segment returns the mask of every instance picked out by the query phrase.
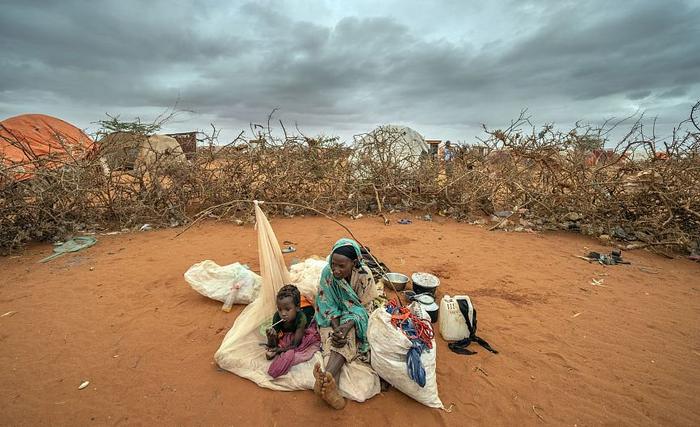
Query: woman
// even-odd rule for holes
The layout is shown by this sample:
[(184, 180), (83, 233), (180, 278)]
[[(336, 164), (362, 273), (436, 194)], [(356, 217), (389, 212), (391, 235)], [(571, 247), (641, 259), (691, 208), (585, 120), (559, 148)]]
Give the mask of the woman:
[(325, 372), (318, 363), (314, 369), (315, 382), (314, 391), (322, 397), (328, 404), (337, 409), (342, 409), (345, 405), (345, 400), (339, 393), (338, 382), (341, 369), (344, 365), (358, 359), (364, 362), (369, 362), (369, 346), (366, 335), (369, 313), (378, 305), (382, 292), (377, 287), (370, 271), (363, 263), (359, 246), (355, 241), (348, 239), (340, 239), (334, 246), (321, 276), (318, 296), (316, 300), (317, 307), (316, 318), (319, 328), (325, 365)]

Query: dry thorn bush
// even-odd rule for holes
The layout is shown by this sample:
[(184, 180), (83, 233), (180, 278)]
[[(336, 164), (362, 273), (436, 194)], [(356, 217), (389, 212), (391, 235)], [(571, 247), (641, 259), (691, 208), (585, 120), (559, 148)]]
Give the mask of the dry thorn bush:
[[(403, 153), (401, 133), (388, 129), (356, 137), (352, 145), (342, 144), (337, 138), (290, 135), (280, 121), (282, 136), (273, 135), (270, 124), (251, 126), (252, 138), (245, 138), (243, 131), (230, 145), (216, 147), (217, 129), (202, 137), (202, 149), (190, 160), (176, 163), (161, 153), (153, 153), (153, 161), (128, 171), (105, 170), (99, 151), (86, 158), (61, 158), (61, 167), (47, 168), (48, 164), (57, 160), (28, 156), (36, 171), (33, 178), (18, 181), (14, 178), (23, 165), (0, 165), (0, 251), (7, 254), (28, 242), (61, 239), (75, 233), (124, 228), (135, 229), (145, 223), (170, 227), (191, 222), (200, 211), (215, 218), (250, 220), (251, 210), (249, 203), (228, 203), (233, 200), (261, 200), (287, 202), (309, 206), (331, 215), (349, 215), (416, 210), (440, 213), (463, 221), (503, 210), (521, 211), (523, 220), (534, 228), (570, 228), (595, 236), (607, 234), (622, 240), (634, 240), (655, 250), (697, 251), (700, 238), (700, 101), (669, 138), (662, 140), (646, 130), (640, 117), (613, 148), (602, 147), (608, 134), (623, 123), (607, 123), (599, 129), (578, 125), (568, 133), (555, 130), (551, 125), (535, 130), (524, 113), (506, 129), (492, 130), (484, 127), (484, 137), (477, 146), (453, 146), (454, 158), (446, 163), (427, 156), (417, 158)], [(268, 213), (288, 216), (309, 213), (296, 206), (267, 205)], [(118, 119), (111, 117), (105, 131), (123, 130)], [(129, 131), (147, 134), (161, 127), (131, 127)]]

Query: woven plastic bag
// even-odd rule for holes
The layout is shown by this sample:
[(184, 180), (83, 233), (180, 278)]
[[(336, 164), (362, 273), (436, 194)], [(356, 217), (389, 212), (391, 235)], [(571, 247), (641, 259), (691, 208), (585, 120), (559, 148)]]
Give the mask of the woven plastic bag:
[[(411, 342), (400, 329), (391, 324), (391, 315), (381, 306), (370, 315), (367, 335), (371, 350), (371, 366), (382, 378), (400, 391), (424, 405), (435, 408), (445, 409), (438, 395), (436, 375), (436, 346), (433, 338), (432, 349), (423, 351), (420, 358), (425, 370), (426, 378), (425, 386), (421, 387), (409, 377), (407, 369), (407, 353), (411, 346)], [(421, 318), (430, 318), (425, 311), (416, 306), (412, 306), (412, 311), (419, 310)]]
[(232, 291), (235, 292), (233, 304), (248, 304), (257, 298), (262, 282), (262, 278), (240, 263), (234, 263), (229, 265), (221, 266), (210, 260), (205, 260), (190, 267), (184, 274), (185, 279), (195, 291), (209, 298), (224, 302)]
[(295, 284), (303, 296), (313, 303), (318, 292), (320, 280), (323, 268), (327, 265), (327, 261), (319, 258), (309, 258), (302, 262), (292, 265), (290, 269), (290, 281)]
[[(276, 310), (276, 294), (283, 284), (293, 282), (287, 269), (276, 237), (266, 217), (256, 201), (255, 209), (258, 244), (262, 283), (258, 297), (240, 313), (214, 356), (216, 362), (221, 368), (254, 382), (259, 386), (279, 391), (310, 390), (314, 387), (313, 366), (318, 362), (323, 363), (321, 352), (317, 352), (311, 360), (292, 367), (288, 373), (275, 379), (271, 378), (267, 373), (270, 362), (265, 359), (265, 347), (259, 344), (267, 341), (259, 332), (261, 324), (269, 322)], [(379, 378), (369, 366), (357, 363), (352, 363), (344, 366), (339, 383), (339, 389), (342, 395), (356, 401), (364, 401), (380, 392)], [(298, 281), (304, 278), (302, 283), (298, 283), (301, 292), (315, 299), (319, 280), (315, 276), (319, 266), (318, 259), (298, 268), (295, 277)]]

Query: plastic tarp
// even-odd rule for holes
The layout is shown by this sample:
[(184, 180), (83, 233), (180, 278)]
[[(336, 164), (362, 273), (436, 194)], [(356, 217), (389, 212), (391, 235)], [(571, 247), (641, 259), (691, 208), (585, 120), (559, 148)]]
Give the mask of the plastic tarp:
[[(255, 208), (259, 255), (262, 283), (258, 297), (240, 313), (215, 354), (215, 360), (221, 368), (248, 379), (263, 387), (275, 390), (286, 391), (312, 389), (314, 384), (313, 367), (317, 362), (323, 363), (320, 351), (309, 361), (292, 367), (288, 373), (276, 379), (272, 379), (267, 373), (270, 362), (265, 359), (265, 347), (260, 345), (266, 341), (259, 331), (262, 324), (270, 320), (276, 309), (276, 293), (284, 284), (292, 282), (290, 274), (285, 265), (279, 244), (271, 227), (257, 201)], [(342, 395), (356, 401), (364, 401), (380, 392), (379, 377), (369, 366), (358, 362), (345, 365), (341, 372), (339, 388)], [(316, 269), (308, 273), (300, 272), (296, 278), (306, 277), (305, 283), (296, 283), (304, 295), (315, 292), (318, 282), (317, 273), (320, 277), (319, 262), (300, 267)], [(316, 279), (316, 285), (309, 282)]]
[(90, 153), (94, 148), (94, 144), (91, 138), (78, 128), (58, 118), (40, 114), (26, 114), (9, 118), (0, 123), (0, 157), (6, 167), (12, 168), (15, 173), (15, 179), (22, 180), (32, 176), (32, 172), (36, 167), (33, 161), (44, 158), (46, 162), (42, 163), (42, 167), (50, 169), (61, 167), (68, 160), (81, 159)]

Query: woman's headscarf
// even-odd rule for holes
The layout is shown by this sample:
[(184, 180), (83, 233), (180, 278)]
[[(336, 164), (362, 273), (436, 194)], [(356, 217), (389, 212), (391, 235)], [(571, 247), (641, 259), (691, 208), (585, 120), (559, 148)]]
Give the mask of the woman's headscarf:
[(332, 318), (339, 318), (340, 324), (350, 320), (354, 321), (359, 352), (367, 352), (368, 346), (366, 335), (368, 320), (368, 313), (361, 303), (359, 298), (349, 282), (344, 279), (335, 279), (330, 266), (332, 254), (341, 248), (343, 252), (347, 251), (346, 246), (353, 249), (357, 260), (362, 261), (360, 246), (354, 240), (343, 238), (336, 242), (328, 258), (328, 263), (322, 271), (319, 288), (319, 293), (316, 301), (318, 308), (316, 319), (319, 327), (330, 327)]

